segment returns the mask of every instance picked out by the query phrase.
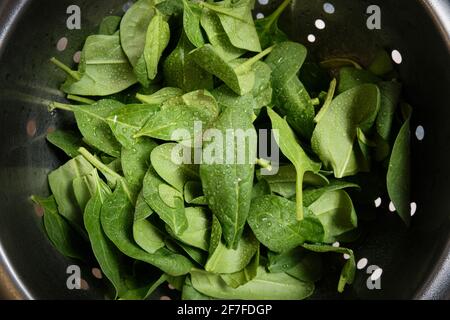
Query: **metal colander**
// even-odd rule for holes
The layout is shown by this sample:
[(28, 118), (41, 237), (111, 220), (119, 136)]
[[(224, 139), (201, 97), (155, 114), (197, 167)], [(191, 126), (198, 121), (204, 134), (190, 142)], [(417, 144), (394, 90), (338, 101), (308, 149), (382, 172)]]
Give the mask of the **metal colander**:
[[(280, 20), (280, 26), (291, 38), (307, 46), (311, 56), (321, 59), (338, 56), (354, 57), (363, 64), (367, 64), (380, 47), (391, 53), (403, 84), (405, 97), (414, 106), (412, 157), (413, 170), (412, 183), (413, 191), (411, 209), (412, 225), (408, 230), (393, 212), (386, 195), (366, 195), (374, 199), (373, 207), (361, 209), (360, 215), (372, 218), (360, 240), (354, 244), (358, 268), (355, 283), (342, 294), (336, 294), (336, 281), (339, 270), (333, 270), (320, 282), (313, 298), (372, 298), (450, 298), (450, 194), (448, 165), (450, 161), (450, 108), (449, 104), (450, 66), (450, 6), (447, 0), (294, 0)], [(104, 299), (103, 284), (96, 266), (82, 266), (83, 290), (67, 290), (67, 267), (75, 262), (67, 260), (53, 249), (41, 229), (41, 212), (29, 202), (29, 194), (47, 194), (47, 174), (64, 161), (45, 142), (46, 133), (60, 127), (74, 126), (73, 119), (65, 113), (52, 114), (47, 112), (46, 101), (61, 98), (61, 93), (56, 89), (64, 79), (64, 74), (55, 71), (48, 59), (55, 55), (65, 62), (77, 61), (85, 37), (95, 31), (102, 17), (109, 14), (121, 14), (130, 6), (125, 0), (1, 0), (0, 8), (0, 298), (31, 298)], [(79, 5), (82, 13), (82, 30), (68, 30), (66, 26), (67, 8), (72, 4)], [(259, 18), (269, 14), (280, 4), (279, 0), (257, 0), (254, 15)], [(378, 7), (380, 11), (380, 29), (369, 29), (367, 23)], [(175, 291), (164, 286), (152, 298), (176, 298)]]

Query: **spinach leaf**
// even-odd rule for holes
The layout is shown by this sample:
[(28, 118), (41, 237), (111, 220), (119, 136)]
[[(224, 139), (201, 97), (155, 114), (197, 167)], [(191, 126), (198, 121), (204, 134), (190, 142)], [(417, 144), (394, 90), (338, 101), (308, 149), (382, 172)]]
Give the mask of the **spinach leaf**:
[(81, 229), (82, 227), (82, 213), (77, 203), (73, 187), (73, 181), (74, 179), (91, 173), (94, 168), (83, 156), (77, 156), (77, 157), (69, 161), (65, 164), (49, 174), (48, 179), (51, 191), (58, 206), (59, 213), (69, 221), (72, 225)]
[(73, 71), (55, 59), (51, 59), (55, 64), (68, 74), (68, 78), (61, 88), (65, 93), (84, 96), (106, 96), (120, 92), (135, 84), (137, 80), (127, 58), (122, 50), (119, 35), (93, 35), (88, 37), (84, 46), (78, 71)]
[(390, 55), (385, 51), (387, 50), (379, 50), (376, 54), (373, 61), (372, 62), (368, 69), (374, 74), (378, 76), (383, 76), (393, 71), (394, 67)]
[(107, 197), (104, 202), (101, 211), (101, 221), (103, 229), (108, 237), (117, 247), (121, 252), (133, 258), (150, 264), (173, 276), (178, 276), (188, 273), (192, 266), (188, 259), (183, 256), (174, 253), (164, 248), (160, 249), (152, 254), (148, 253), (137, 246), (134, 242), (132, 234), (133, 216), (133, 208), (124, 189), (120, 183), (113, 194)]
[(164, 179), (168, 183), (179, 191), (184, 193), (184, 186), (189, 181), (199, 180), (199, 169), (198, 165), (184, 163), (180, 164), (174, 162), (174, 155), (178, 158), (182, 154), (174, 154), (178, 151), (184, 151), (174, 143), (167, 143), (159, 146), (154, 149), (151, 154), (151, 162), (153, 167), (160, 177)]
[(36, 196), (32, 196), (31, 200), (35, 203), (43, 208), (44, 212), (43, 220), (45, 231), (49, 239), (59, 253), (67, 257), (81, 260), (85, 260), (85, 253), (83, 253), (84, 245), (83, 240), (75, 230), (71, 226), (64, 217), (59, 214), (55, 199), (52, 195), (48, 198), (43, 198)]
[(170, 36), (170, 29), (169, 24), (165, 21), (165, 17), (156, 10), (156, 13), (149, 24), (146, 36), (146, 40), (144, 50), (144, 57), (147, 69), (148, 77), (151, 80), (155, 79), (158, 69), (159, 62), (164, 51), (169, 44)]
[(195, 269), (191, 270), (191, 279), (193, 287), (198, 291), (205, 295), (220, 299), (238, 299), (261, 300), (298, 300), (307, 298), (314, 292), (314, 283), (310, 282), (302, 282), (284, 273), (268, 273), (263, 266), (258, 267), (256, 278), (237, 288), (228, 287), (219, 275)]
[(241, 271), (230, 274), (222, 274), (221, 277), (224, 282), (229, 286), (233, 288), (236, 288), (245, 284), (252, 280), (256, 277), (258, 268), (260, 263), (260, 252), (258, 247), (258, 249), (249, 264)]
[(177, 17), (182, 15), (184, 11), (184, 9), (183, 2), (179, 0), (162, 0), (164, 1), (159, 1), (155, 6), (160, 12), (167, 16), (173, 16)]
[(144, 179), (143, 186), (143, 192), (145, 200), (149, 205), (169, 227), (173, 230), (176, 235), (182, 235), (187, 228), (188, 224), (184, 206), (183, 195), (177, 190), (163, 182), (163, 181), (156, 173), (154, 169), (151, 166)]
[(274, 92), (274, 103), (281, 114), (285, 116), (288, 122), (296, 132), (306, 139), (310, 138), (314, 128), (314, 121), (315, 111), (310, 97), (297, 75), (306, 58), (307, 52), (306, 48), (300, 44), (292, 42), (284, 42), (276, 45), (271, 53), (265, 61), (272, 69), (272, 85)]
[(328, 69), (340, 69), (346, 67), (352, 67), (356, 69), (361, 70), (363, 69), (359, 63), (353, 59), (352, 58), (344, 57), (332, 57), (320, 62), (320, 66), (323, 68)]
[[(202, 268), (205, 264), (207, 259), (207, 255), (205, 251), (201, 249), (191, 246), (186, 244), (181, 241), (175, 241), (175, 242), (183, 251), (185, 253), (195, 262), (199, 265), (197, 266), (202, 266)], [(166, 242), (167, 244), (167, 240), (166, 238)]]
[(124, 257), (122, 254), (106, 236), (102, 228), (100, 218), (101, 210), (106, 197), (111, 194), (111, 190), (100, 179), (97, 174), (96, 178), (97, 181), (95, 194), (88, 203), (84, 212), (84, 224), (88, 233), (92, 249), (103, 273), (111, 282), (115, 288), (116, 292), (115, 298), (124, 296), (128, 290), (128, 288), (123, 278), (127, 271), (124, 266)]
[(195, 48), (189, 41), (184, 33), (183, 33), (174, 51), (168, 56), (163, 65), (163, 69), (166, 85), (181, 88), (183, 91), (188, 92), (201, 89), (212, 90), (213, 88), (213, 77), (197, 65), (189, 54)]
[[(184, 141), (193, 139), (195, 126), (195, 121), (201, 121), (205, 127), (217, 118), (219, 111), (217, 104), (213, 96), (205, 90), (199, 90), (184, 95), (184, 96), (166, 101), (161, 107), (161, 111), (147, 121), (143, 128), (134, 137), (146, 136), (162, 140), (171, 141)], [(189, 137), (177, 134), (182, 132), (189, 132)]]
[(294, 165), (297, 173), (296, 182), (296, 211), (298, 220), (303, 220), (303, 191), (302, 193), (304, 174), (309, 171), (314, 173), (318, 173), (321, 165), (312, 161), (306, 154), (297, 142), (294, 134), (285, 119), (283, 119), (276, 113), (272, 110), (268, 108), (267, 111), (272, 123), (272, 127), (274, 131), (275, 138), (282, 152)]
[(231, 61), (240, 57), (246, 52), (246, 50), (238, 48), (232, 45), (224, 29), (221, 24), (220, 20), (215, 13), (208, 9), (204, 8), (202, 12), (201, 21), (201, 25), (205, 31), (208, 37), (208, 39), (215, 51), (220, 56), (227, 62)]
[(128, 149), (132, 149), (139, 143), (141, 139), (135, 139), (134, 137), (142, 128), (148, 120), (150, 118), (156, 115), (156, 113), (160, 111), (159, 105), (147, 105), (138, 104), (136, 105), (127, 105), (113, 111), (106, 120), (117, 141), (119, 141), (122, 146)]
[(410, 212), (410, 138), (410, 121), (412, 112), (412, 108), (405, 103), (402, 107), (402, 112), (405, 118), (406, 119), (399, 132), (395, 141), (389, 163), (389, 166), (387, 176), (387, 187), (389, 195), (399, 215), (405, 223), (407, 225), (409, 225), (411, 217)]
[(137, 199), (133, 227), (133, 237), (135, 241), (141, 248), (147, 252), (152, 254), (165, 246), (164, 237), (163, 233), (157, 228), (147, 219), (153, 212), (146, 202), (141, 192)]
[(212, 300), (213, 298), (207, 296), (201, 293), (195, 289), (192, 285), (192, 283), (189, 276), (187, 276), (185, 280), (185, 282), (182, 289), (182, 294), (181, 299), (184, 300)]
[(205, 270), (213, 273), (232, 274), (241, 271), (248, 265), (258, 249), (259, 245), (258, 241), (249, 229), (245, 230), (236, 248), (235, 249), (227, 248), (225, 244), (222, 241), (222, 229), (218, 219), (214, 217), (211, 230), (211, 235), (209, 252), (209, 256), (205, 266)]
[(315, 252), (321, 253), (330, 252), (334, 252), (349, 255), (349, 258), (344, 265), (343, 269), (342, 269), (338, 285), (338, 292), (343, 292), (346, 284), (351, 285), (354, 280), (356, 269), (355, 257), (352, 250), (346, 248), (329, 246), (323, 245), (318, 245), (304, 244), (303, 247), (308, 250)]
[(313, 188), (308, 188), (303, 190), (303, 204), (308, 207), (326, 193), (340, 190), (350, 188), (355, 188), (361, 190), (360, 186), (354, 183), (341, 180), (331, 180), (328, 184), (321, 187)]
[(259, 52), (261, 51), (261, 47), (258, 36), (252, 16), (252, 12), (253, 0), (240, 0), (234, 2), (228, 1), (224, 1), (217, 3), (199, 2), (200, 6), (209, 9), (217, 14), (228, 37), (233, 46), (250, 51)]
[(202, 186), (201, 182), (195, 181), (189, 181), (185, 184), (184, 189), (184, 198), (186, 202), (186, 203), (194, 205), (207, 205), (207, 201), (206, 198), (203, 193)]
[(389, 142), (391, 137), (392, 126), (395, 112), (399, 103), (402, 86), (399, 82), (391, 81), (389, 82), (382, 82), (378, 84), (381, 93), (380, 100), (380, 109), (376, 121), (376, 131), (380, 141), (377, 142), (376, 155), (376, 160), (381, 161), (387, 158), (390, 152)]
[(324, 235), (324, 229), (319, 219), (312, 214), (307, 208), (305, 211), (305, 218), (301, 221), (296, 220), (296, 207), (295, 203), (282, 197), (271, 195), (267, 195), (262, 197), (256, 198), (252, 202), (248, 222), (255, 235), (261, 243), (274, 252), (281, 252), (289, 250), (302, 244), (306, 241), (318, 242), (322, 242)]
[(263, 180), (259, 180), (256, 184), (254, 184), (252, 192), (252, 200), (259, 197), (272, 194), (271, 193), (271, 188), (269, 184), (266, 180), (262, 179)]
[(113, 34), (119, 29), (122, 18), (118, 16), (106, 16), (102, 21), (99, 28), (99, 34), (102, 35), (115, 35)]
[(308, 207), (312, 212), (320, 221), (324, 230), (324, 237), (322, 242), (327, 243), (332, 243), (338, 240), (338, 237), (352, 230), (357, 228), (357, 216), (351, 199), (345, 191), (341, 190), (327, 192), (314, 202)]
[(201, 47), (205, 43), (202, 32), (200, 26), (200, 22), (202, 11), (201, 7), (198, 4), (190, 2), (187, 0), (182, 0), (184, 8), (183, 23), (184, 31), (187, 37), (192, 44), (196, 47)]
[(140, 0), (133, 4), (125, 14), (120, 25), (120, 33), (121, 45), (129, 60), (132, 66), (135, 67), (143, 53), (146, 42), (147, 32), (150, 23), (156, 13), (154, 6), (156, 2), (153, 0)]
[[(222, 226), (224, 237), (227, 247), (232, 248), (237, 248), (249, 211), (252, 193), (254, 170), (257, 149), (256, 138), (256, 131), (253, 126), (251, 116), (248, 111), (239, 108), (226, 108), (213, 127), (221, 132), (223, 137), (227, 136), (227, 141), (216, 141), (217, 137), (212, 137), (211, 142), (204, 145), (203, 152), (203, 162), (200, 166), (200, 175), (203, 186), (203, 190), (213, 214), (218, 218)], [(237, 137), (236, 132), (246, 133), (243, 138)], [(220, 144), (220, 151), (215, 150), (216, 144)]]
[(188, 221), (188, 226), (186, 230), (179, 236), (175, 235), (173, 231), (168, 228), (168, 232), (175, 238), (190, 246), (201, 249), (208, 252), (210, 231), (211, 227), (210, 217), (211, 215), (207, 209), (202, 207), (189, 207), (185, 209), (185, 214)]
[(255, 21), (256, 30), (257, 30), (261, 45), (262, 48), (266, 48), (276, 43), (287, 41), (288, 39), (287, 35), (282, 31), (278, 27), (278, 21), (281, 15), (286, 8), (291, 2), (293, 0), (284, 0), (282, 4), (269, 16)]
[(345, 67), (340, 69), (339, 76), (339, 81), (337, 89), (337, 93), (340, 94), (350, 89), (354, 88), (363, 84), (377, 84), (381, 80), (368, 71), (355, 68), (351, 67)]
[(93, 195), (94, 196), (97, 190), (98, 178), (97, 180), (98, 175), (97, 170), (93, 169), (90, 173), (84, 176), (79, 177), (75, 177), (72, 182), (72, 186), (74, 191), (75, 198), (82, 212), (84, 212), (86, 205)]
[(158, 146), (152, 139), (144, 138), (146, 139), (139, 139), (139, 142), (134, 145), (131, 149), (122, 148), (121, 159), (123, 172), (126, 179), (128, 183), (132, 186), (136, 188), (140, 187), (151, 163), (150, 161), (150, 157), (152, 150)]
[(183, 94), (183, 90), (178, 88), (172, 87), (166, 87), (150, 95), (137, 94), (136, 96), (141, 102), (145, 104), (152, 105), (161, 104), (173, 98), (182, 96)]
[(189, 54), (196, 63), (203, 69), (219, 78), (237, 94), (244, 95), (253, 89), (255, 81), (255, 75), (252, 66), (258, 61), (271, 52), (272, 48), (269, 48), (247, 60), (239, 59), (227, 62), (215, 49), (212, 45), (208, 44), (194, 50)]
[[(296, 183), (297, 175), (296, 171), (295, 166), (291, 165), (284, 165), (279, 167), (277, 174), (273, 175), (262, 176), (260, 171), (257, 171), (257, 177), (260, 181), (263, 180), (267, 182), (269, 186), (271, 192), (275, 193), (284, 197), (287, 198), (295, 197), (296, 193)], [(324, 186), (329, 183), (328, 179), (319, 173), (315, 174), (311, 172), (305, 172), (303, 179), (303, 185), (312, 186)], [(302, 200), (305, 206), (305, 199)]]
[(74, 113), (78, 127), (86, 142), (90, 145), (101, 151), (114, 157), (119, 157), (121, 147), (119, 142), (115, 138), (108, 124), (107, 119), (111, 114), (123, 107), (123, 104), (114, 100), (101, 100), (92, 105), (83, 105), (77, 106), (67, 105), (55, 102), (50, 105), (50, 108), (54, 108), (71, 111)]
[(326, 112), (318, 123), (314, 131), (313, 136), (311, 141), (313, 149), (323, 162), (327, 168), (333, 168), (334, 174), (336, 178), (341, 178), (346, 176), (353, 175), (365, 169), (365, 163), (361, 161), (358, 151), (355, 147), (355, 140), (357, 137), (358, 128), (367, 133), (372, 127), (375, 121), (380, 105), (380, 93), (377, 86), (370, 84), (365, 84), (346, 91), (335, 98)]
[(310, 252), (300, 247), (278, 254), (269, 252), (268, 257), (269, 261), (268, 266), (268, 270), (273, 273), (284, 272), (301, 281), (312, 282), (318, 281), (321, 277), (323, 267), (321, 257), (316, 253)]
[(77, 151), (80, 147), (84, 146), (82, 139), (79, 135), (71, 131), (66, 131), (58, 130), (53, 132), (52, 132), (47, 135), (47, 141), (48, 141), (65, 152), (69, 157), (73, 158), (79, 155), (78, 151)]

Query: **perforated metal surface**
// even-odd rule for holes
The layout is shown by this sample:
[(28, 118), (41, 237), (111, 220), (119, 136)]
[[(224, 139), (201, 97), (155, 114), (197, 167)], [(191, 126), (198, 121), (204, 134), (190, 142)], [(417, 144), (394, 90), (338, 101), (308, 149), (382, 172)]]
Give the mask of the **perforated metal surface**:
[[(296, 0), (281, 18), (281, 26), (292, 38), (306, 45), (312, 56), (322, 59), (331, 56), (352, 55), (366, 64), (379, 47), (398, 50), (402, 57), (398, 69), (405, 87), (406, 97), (414, 107), (413, 127), (421, 141), (414, 136), (413, 151), (413, 201), (417, 207), (411, 228), (407, 230), (389, 208), (389, 201), (382, 195), (373, 195), (373, 200), (380, 198), (372, 208), (364, 208), (362, 214), (372, 213), (377, 217), (361, 240), (355, 244), (357, 261), (363, 259), (353, 288), (340, 295), (335, 294), (336, 274), (331, 274), (320, 283), (315, 298), (450, 298), (450, 262), (448, 257), (450, 250), (450, 193), (448, 164), (450, 160), (449, 92), (450, 76), (449, 59), (450, 49), (449, 6), (446, 0), (417, 1), (407, 0), (335, 0), (325, 1)], [(41, 219), (28, 199), (31, 193), (47, 193), (46, 177), (48, 172), (62, 162), (57, 153), (47, 146), (44, 138), (47, 131), (58, 127), (74, 125), (71, 117), (65, 113), (49, 114), (45, 107), (45, 101), (62, 98), (56, 89), (65, 77), (47, 62), (50, 57), (56, 55), (65, 62), (73, 63), (74, 54), (80, 50), (85, 36), (95, 30), (100, 18), (108, 14), (123, 12), (124, 0), (57, 0), (3, 0), (0, 4), (0, 290), (8, 298), (104, 298), (101, 281), (92, 276), (91, 266), (84, 266), (83, 275), (89, 285), (89, 290), (68, 290), (66, 286), (66, 267), (72, 263), (59, 255), (50, 245), (41, 229)], [(82, 29), (70, 31), (65, 27), (66, 9), (71, 4), (79, 5), (82, 11)], [(367, 7), (378, 4), (382, 11), (381, 30), (367, 30)], [(369, 276), (366, 271), (372, 264), (382, 268), (381, 290), (368, 290), (366, 283)], [(255, 11), (260, 17), (271, 12), (281, 2), (260, 0)], [(157, 300), (161, 295), (173, 297), (173, 291), (165, 288), (154, 296)], [(334, 12), (325, 8), (325, 3), (333, 4)], [(59, 41), (63, 37), (68, 39), (67, 45)]]

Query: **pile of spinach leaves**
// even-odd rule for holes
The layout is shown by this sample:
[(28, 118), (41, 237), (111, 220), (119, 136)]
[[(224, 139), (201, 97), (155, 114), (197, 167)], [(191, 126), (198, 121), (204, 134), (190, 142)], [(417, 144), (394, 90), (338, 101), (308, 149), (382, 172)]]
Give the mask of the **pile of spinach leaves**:
[[(146, 299), (161, 283), (168, 282), (181, 291), (183, 299), (303, 299), (310, 296), (324, 269), (322, 253), (337, 253), (342, 267), (338, 290), (353, 282), (355, 274), (355, 258), (350, 248), (331, 246), (337, 241), (348, 243), (358, 237), (358, 213), (349, 194), (388, 192), (401, 218), (409, 224), (409, 149), (411, 108), (401, 101), (401, 87), (391, 62), (384, 51), (377, 53), (373, 63), (365, 69), (350, 59), (338, 57), (317, 63), (309, 56), (304, 46), (290, 40), (277, 26), (278, 19), (291, 0), (286, 0), (271, 16), (254, 22), (252, 15), (254, 0), (195, 1), (182, 0), (139, 0), (121, 17), (105, 17), (98, 33), (86, 39), (78, 70), (73, 70), (56, 59), (51, 60), (68, 75), (61, 89), (74, 104), (55, 102), (49, 108), (73, 112), (78, 127), (77, 131), (59, 130), (48, 134), (48, 141), (66, 153), (70, 160), (48, 175), (52, 195), (47, 198), (31, 197), (45, 209), (43, 220), (47, 236), (59, 252), (68, 257), (89, 263), (96, 262), (115, 289), (113, 297), (124, 299)], [(182, 139), (173, 139), (173, 132), (181, 128), (193, 133), (193, 121), (200, 121), (204, 128), (255, 130), (255, 126), (273, 129), (283, 157), (276, 175), (260, 174), (271, 165), (261, 159), (254, 164), (175, 164), (170, 157)], [(245, 146), (256, 152), (257, 144), (246, 140)]]

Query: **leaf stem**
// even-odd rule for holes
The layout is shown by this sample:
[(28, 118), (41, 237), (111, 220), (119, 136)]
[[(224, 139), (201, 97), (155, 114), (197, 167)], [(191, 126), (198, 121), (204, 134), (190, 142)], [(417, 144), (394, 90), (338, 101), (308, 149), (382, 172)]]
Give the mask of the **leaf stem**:
[(314, 120), (317, 124), (322, 118), (329, 108), (333, 99), (335, 93), (337, 82), (336, 78), (335, 78), (331, 81), (330, 85), (325, 101), (321, 109), (314, 119)]
[(260, 158), (262, 159), (256, 159), (256, 164), (262, 168), (266, 169), (270, 171), (272, 170), (271, 162), (265, 159)]
[(69, 94), (68, 96), (67, 94), (67, 99), (78, 102), (86, 104), (91, 105), (97, 102), (88, 98), (82, 97), (75, 95), (73, 95)]
[(103, 163), (96, 157), (83, 147), (82, 147), (78, 149), (78, 151), (83, 157), (95, 167), (102, 172), (107, 174), (117, 179), (118, 183), (120, 183), (124, 189), (125, 192), (131, 203), (134, 203), (135, 200), (127, 185), (125, 178), (120, 175), (116, 172)]
[(304, 172), (300, 171), (297, 172), (296, 185), (296, 208), (297, 220), (299, 221), (303, 220), (304, 216), (303, 209), (303, 178)]
[(64, 110), (73, 112), (73, 106), (69, 104), (67, 104), (56, 102), (51, 102), (48, 107), (49, 111), (54, 111), (56, 109)]
[(267, 18), (269, 22), (266, 26), (265, 29), (266, 31), (270, 29), (273, 24), (280, 16), (292, 0), (284, 0), (284, 2)]
[(272, 52), (275, 46), (272, 46), (254, 56), (238, 66), (234, 69), (237, 74), (243, 74), (249, 71), (253, 65), (255, 63), (260, 60), (264, 57)]
[(102, 163), (99, 159), (89, 152), (86, 148), (82, 147), (78, 149), (78, 152), (89, 162), (95, 167), (102, 172), (106, 173), (118, 179), (122, 179), (123, 177), (121, 176), (113, 170), (106, 165)]
[(78, 72), (71, 69), (66, 65), (54, 57), (53, 57), (49, 60), (59, 68), (65, 72), (74, 79), (78, 81), (82, 80), (81, 79), (81, 77), (79, 73)]

